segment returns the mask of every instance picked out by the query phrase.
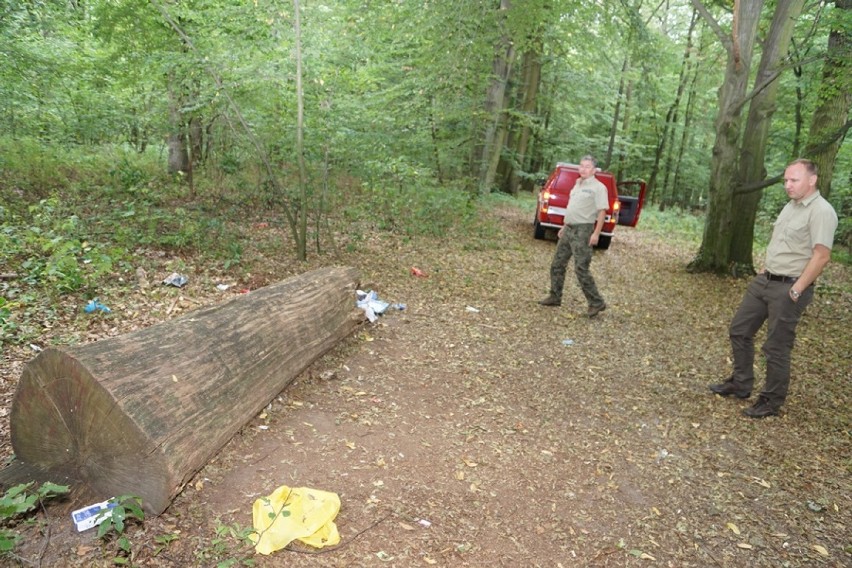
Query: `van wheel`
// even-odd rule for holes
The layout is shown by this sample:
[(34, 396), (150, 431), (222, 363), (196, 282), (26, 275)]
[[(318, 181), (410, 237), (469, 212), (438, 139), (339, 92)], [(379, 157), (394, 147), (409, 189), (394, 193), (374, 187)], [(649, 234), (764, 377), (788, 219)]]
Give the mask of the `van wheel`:
[(534, 222), (534, 239), (541, 240), (545, 238), (546, 229), (540, 223), (537, 219)]
[(609, 248), (611, 241), (612, 236), (605, 236), (601, 235), (595, 248), (602, 250), (606, 250)]

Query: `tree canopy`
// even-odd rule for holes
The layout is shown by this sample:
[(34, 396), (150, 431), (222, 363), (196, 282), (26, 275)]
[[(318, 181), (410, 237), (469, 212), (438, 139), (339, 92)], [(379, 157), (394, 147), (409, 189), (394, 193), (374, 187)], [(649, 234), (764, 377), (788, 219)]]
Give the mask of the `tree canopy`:
[[(821, 187), (844, 218), (849, 202), (852, 152), (845, 142), (848, 123), (849, 0), (798, 2), (801, 9), (787, 12), (790, 2), (702, 2), (698, 0), (587, 2), (578, 0), (371, 2), (363, 0), (231, 3), (214, 0), (111, 0), (22, 2), (0, 1), (0, 105), (3, 136), (47, 145), (84, 148), (118, 146), (161, 155), (163, 168), (183, 176), (194, 192), (224, 173), (244, 179), (243, 195), (285, 210), (290, 220), (322, 217), (321, 187), (340, 189), (353, 180), (379, 195), (394, 188), (444, 187), (473, 197), (484, 192), (531, 190), (557, 161), (573, 161), (590, 152), (621, 178), (645, 178), (652, 203), (692, 211), (709, 209), (705, 242), (698, 254), (697, 268), (724, 271), (733, 262), (750, 266), (751, 247), (737, 251), (725, 243), (745, 233), (732, 227), (762, 222), (756, 211), (776, 212), (783, 200), (781, 192), (763, 190), (790, 160), (804, 153), (819, 157), (824, 176)], [(759, 129), (766, 148), (744, 165), (743, 133), (750, 106), (758, 103), (772, 115)], [(750, 213), (742, 223), (732, 219), (735, 191), (754, 192)], [(774, 41), (773, 17), (780, 15), (789, 33)], [(757, 64), (768, 47), (778, 48), (759, 70)], [(296, 34), (296, 9), (302, 25)], [(741, 86), (729, 91), (735, 76)], [(851, 231), (843, 224), (841, 240)]]

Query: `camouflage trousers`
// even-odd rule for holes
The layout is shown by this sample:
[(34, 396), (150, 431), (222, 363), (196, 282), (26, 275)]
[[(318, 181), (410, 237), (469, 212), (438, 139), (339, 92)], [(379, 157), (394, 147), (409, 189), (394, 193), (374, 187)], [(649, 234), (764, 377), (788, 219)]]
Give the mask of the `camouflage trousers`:
[(589, 240), (594, 229), (594, 224), (579, 224), (577, 225), (566, 225), (556, 248), (550, 269), (551, 281), (550, 295), (557, 299), (561, 300), (567, 266), (572, 256), (574, 257), (574, 268), (578, 281), (590, 307), (599, 307), (605, 303), (597, 289), (596, 284), (589, 268), (592, 258), (593, 249), (589, 244)]

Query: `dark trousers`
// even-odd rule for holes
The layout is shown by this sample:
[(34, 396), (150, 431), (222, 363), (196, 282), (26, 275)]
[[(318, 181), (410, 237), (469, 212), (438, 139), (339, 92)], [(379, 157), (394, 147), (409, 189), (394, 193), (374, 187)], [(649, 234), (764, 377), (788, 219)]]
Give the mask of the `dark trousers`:
[(752, 390), (754, 379), (754, 337), (764, 322), (768, 322), (767, 335), (762, 350), (766, 359), (766, 381), (761, 395), (767, 398), (770, 404), (776, 408), (780, 407), (787, 397), (790, 378), (791, 354), (796, 335), (796, 327), (804, 311), (813, 299), (814, 287), (810, 286), (801, 295), (797, 303), (788, 296), (792, 284), (776, 281), (770, 281), (765, 274), (760, 274), (750, 282), (741, 304), (733, 318), (729, 331), (733, 357), (733, 382), (744, 390)]
[(581, 288), (590, 306), (598, 307), (604, 304), (604, 300), (598, 291), (593, 277), (589, 269), (592, 258), (592, 248), (589, 244), (589, 240), (594, 229), (594, 224), (579, 224), (577, 225), (566, 225), (562, 235), (557, 244), (550, 270), (551, 280), (550, 295), (560, 300), (562, 296), (567, 265), (571, 258), (574, 257), (574, 270)]

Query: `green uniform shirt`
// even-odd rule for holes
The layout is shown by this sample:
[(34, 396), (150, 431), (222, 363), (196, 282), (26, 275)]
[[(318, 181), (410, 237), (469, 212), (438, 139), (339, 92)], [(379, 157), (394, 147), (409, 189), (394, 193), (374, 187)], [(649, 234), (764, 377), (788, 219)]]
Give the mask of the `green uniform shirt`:
[(832, 249), (834, 233), (838, 225), (838, 218), (832, 206), (817, 192), (797, 203), (792, 199), (785, 205), (775, 222), (771, 238), (766, 253), (765, 268), (773, 274), (796, 277), (800, 276), (813, 254), (814, 246), (820, 244)]
[(595, 223), (599, 210), (607, 210), (609, 206), (607, 189), (601, 182), (594, 177), (586, 179), (579, 178), (571, 191), (564, 219), (564, 224), (569, 225)]

